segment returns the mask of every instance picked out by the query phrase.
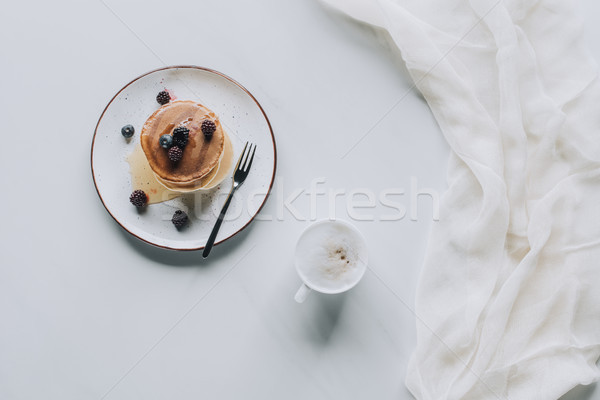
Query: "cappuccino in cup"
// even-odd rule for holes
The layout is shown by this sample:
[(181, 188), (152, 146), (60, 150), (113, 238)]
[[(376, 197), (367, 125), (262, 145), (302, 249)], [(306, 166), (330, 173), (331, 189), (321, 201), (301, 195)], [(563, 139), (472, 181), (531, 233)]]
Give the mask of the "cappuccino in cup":
[(364, 238), (354, 226), (347, 222), (338, 220), (334, 221), (326, 220), (313, 223), (301, 236), (296, 247), (295, 258), (295, 265), (298, 273), (304, 283), (296, 295), (296, 300), (302, 303), (310, 289), (325, 293), (340, 293), (350, 289), (358, 283), (364, 274), (367, 264), (367, 250)]

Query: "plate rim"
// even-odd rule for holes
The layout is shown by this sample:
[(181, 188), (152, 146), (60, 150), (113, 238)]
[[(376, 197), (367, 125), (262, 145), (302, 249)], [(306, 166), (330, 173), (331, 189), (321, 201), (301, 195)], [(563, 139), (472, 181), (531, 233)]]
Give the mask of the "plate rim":
[(267, 123), (271, 137), (274, 157), (273, 162), (273, 171), (267, 192), (263, 201), (258, 209), (251, 217), (246, 224), (232, 234), (213, 244), (216, 246), (226, 241), (241, 232), (254, 221), (255, 217), (260, 213), (271, 193), (275, 178), (277, 167), (277, 155), (276, 142), (271, 123), (262, 106), (252, 93), (237, 81), (225, 74), (210, 68), (193, 65), (173, 65), (154, 69), (138, 76), (123, 86), (109, 101), (102, 112), (95, 127), (92, 139), (90, 157), (91, 172), (95, 189), (100, 200), (105, 209), (115, 222), (128, 233), (134, 237), (144, 242), (156, 247), (169, 250), (182, 251), (196, 251), (204, 249), (205, 246), (185, 248), (179, 248), (158, 244), (143, 238), (135, 234), (125, 227), (113, 214), (107, 206), (99, 190), (94, 170), (94, 146), (99, 125), (109, 107), (117, 97), (123, 91), (132, 84), (145, 76), (161, 71), (173, 69), (194, 69), (215, 74), (229, 81), (237, 86), (249, 96), (255, 103), (261, 112)]

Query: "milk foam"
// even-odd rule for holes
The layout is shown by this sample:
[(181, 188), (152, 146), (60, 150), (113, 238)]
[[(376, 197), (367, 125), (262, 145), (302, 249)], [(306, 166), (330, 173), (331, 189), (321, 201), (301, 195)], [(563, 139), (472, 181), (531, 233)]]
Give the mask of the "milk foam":
[(315, 225), (305, 232), (299, 241), (296, 251), (296, 264), (300, 274), (307, 283), (316, 289), (323, 289), (327, 291), (339, 291), (354, 285), (362, 276), (366, 267), (365, 262), (366, 249), (362, 238), (350, 227), (341, 223), (329, 222)]

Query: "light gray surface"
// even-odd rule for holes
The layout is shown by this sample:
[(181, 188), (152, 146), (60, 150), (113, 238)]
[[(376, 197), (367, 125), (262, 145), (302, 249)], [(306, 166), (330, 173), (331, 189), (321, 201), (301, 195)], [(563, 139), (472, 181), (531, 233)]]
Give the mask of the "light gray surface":
[[(402, 381), (415, 338), (412, 300), (432, 218), (430, 199), (421, 195), (419, 221), (356, 221), (369, 242), (371, 264), (362, 282), (346, 296), (315, 295), (299, 306), (292, 299), (299, 282), (291, 263), (295, 241), (309, 221), (298, 221), (285, 209), (281, 221), (277, 217), (283, 200), (297, 189), (308, 189), (313, 178), (326, 177), (322, 190), (346, 189), (347, 195), (338, 198), (336, 216), (347, 219), (344, 202), (352, 189), (369, 188), (377, 193), (386, 188), (406, 189), (401, 202), (410, 210), (411, 177), (418, 179), (418, 185), (443, 191), (447, 148), (426, 104), (412, 88), (398, 56), (377, 33), (329, 11), (315, 1), (156, 1), (136, 2), (59, 0), (54, 2), (10, 2), (0, 15), (2, 91), (0, 101), (3, 144), (0, 148), (3, 219), (0, 229), (2, 242), (0, 264), (0, 399), (241, 399), (411, 399)], [(278, 144), (278, 181), (262, 215), (275, 220), (257, 222), (229, 242), (216, 247), (207, 261), (199, 253), (169, 252), (150, 247), (129, 236), (109, 217), (96, 196), (89, 167), (89, 151), (96, 120), (114, 93), (139, 74), (160, 66), (191, 63), (220, 70), (242, 83), (257, 97), (271, 120)], [(583, 3), (589, 38), (599, 37), (598, 4), (588, 0)], [(579, 388), (568, 400), (600, 400), (600, 389)], [(318, 196), (316, 218), (329, 216), (328, 197)], [(309, 196), (302, 194), (293, 205), (309, 217)], [(358, 211), (379, 218), (391, 210), (380, 205), (373, 210)], [(590, 48), (600, 59), (600, 44), (590, 40)]]

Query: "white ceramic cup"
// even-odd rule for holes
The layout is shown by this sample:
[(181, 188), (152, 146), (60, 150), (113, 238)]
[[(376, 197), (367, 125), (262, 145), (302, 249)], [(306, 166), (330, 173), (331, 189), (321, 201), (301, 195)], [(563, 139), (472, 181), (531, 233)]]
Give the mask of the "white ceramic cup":
[(299, 303), (304, 302), (311, 290), (328, 294), (342, 293), (354, 287), (361, 279), (366, 269), (368, 262), (368, 253), (365, 239), (358, 229), (348, 222), (340, 220), (321, 220), (310, 225), (301, 235), (296, 246), (294, 261), (297, 272), (303, 282), (302, 286), (298, 289), (294, 299)]

